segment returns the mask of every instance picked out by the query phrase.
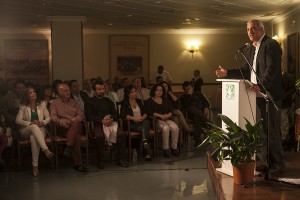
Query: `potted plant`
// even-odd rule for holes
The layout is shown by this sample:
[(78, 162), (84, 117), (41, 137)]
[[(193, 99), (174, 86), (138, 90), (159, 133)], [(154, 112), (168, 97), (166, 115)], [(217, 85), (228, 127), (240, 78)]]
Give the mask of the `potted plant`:
[[(200, 148), (206, 148), (212, 145), (215, 150), (212, 154), (218, 154), (217, 159), (220, 164), (225, 160), (230, 160), (233, 166), (234, 182), (237, 184), (244, 184), (251, 183), (253, 179), (255, 163), (253, 159), (255, 153), (257, 153), (259, 148), (263, 146), (260, 140), (260, 133), (262, 130), (262, 120), (257, 121), (253, 126), (246, 118), (245, 130), (243, 129), (226, 116), (224, 115), (219, 115), (221, 119), (226, 125), (226, 131), (214, 124), (210, 124), (211, 129), (204, 129), (207, 135), (206, 139), (197, 147)], [(238, 172), (241, 166), (246, 166), (250, 172)], [(247, 174), (251, 176), (247, 178), (241, 177), (241, 179), (237, 178), (237, 173), (243, 175)]]

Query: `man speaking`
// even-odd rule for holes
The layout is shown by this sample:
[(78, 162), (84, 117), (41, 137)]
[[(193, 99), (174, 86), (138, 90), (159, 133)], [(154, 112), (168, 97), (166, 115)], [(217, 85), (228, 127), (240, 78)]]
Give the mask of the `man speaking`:
[[(250, 40), (253, 44), (249, 46), (249, 50), (246, 55), (248, 61), (239, 69), (232, 69), (228, 70), (220, 66), (215, 72), (218, 77), (236, 78), (238, 79), (243, 78), (250, 80), (253, 84), (250, 89), (255, 92), (260, 92), (265, 93), (263, 86), (272, 97), (276, 105), (280, 109), (284, 92), (282, 84), (281, 63), (281, 57), (282, 53), (280, 45), (274, 40), (265, 34), (264, 26), (262, 22), (258, 20), (252, 20), (247, 23), (247, 33)], [(281, 172), (285, 167), (285, 163), (283, 157), (283, 151), (280, 136), (279, 109), (278, 112), (271, 101), (269, 104), (269, 127), (267, 127), (266, 118), (267, 120), (266, 105), (266, 100), (263, 98), (257, 98), (257, 105), (264, 120), (264, 131), (267, 135), (267, 131), (269, 128), (269, 139), (270, 143), (269, 162), (269, 166), (270, 172)]]

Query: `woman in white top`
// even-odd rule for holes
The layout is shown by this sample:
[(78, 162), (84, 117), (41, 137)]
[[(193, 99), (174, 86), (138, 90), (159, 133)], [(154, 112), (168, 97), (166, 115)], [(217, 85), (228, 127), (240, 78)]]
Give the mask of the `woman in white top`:
[(152, 159), (151, 153), (150, 146), (148, 143), (149, 136), (150, 124), (149, 120), (147, 118), (146, 110), (142, 100), (138, 99), (137, 98), (137, 93), (135, 88), (133, 85), (129, 85), (124, 88), (124, 99), (122, 102), (120, 114), (122, 119), (125, 119), (130, 120), (130, 126), (131, 130), (141, 133), (142, 137), (142, 142), (144, 154), (144, 157), (146, 161), (151, 161)]
[(48, 148), (46, 144), (44, 139), (46, 135), (46, 131), (45, 126), (50, 122), (50, 118), (49, 111), (47, 110), (45, 102), (42, 102), (37, 99), (37, 95), (35, 89), (29, 86), (25, 91), (22, 100), (17, 117), (16, 118), (16, 124), (21, 125), (20, 132), (21, 136), (25, 138), (30, 138), (32, 154), (33, 175), (37, 177), (39, 173), (38, 168), (38, 162), (40, 147), (48, 159), (53, 159), (53, 154)]

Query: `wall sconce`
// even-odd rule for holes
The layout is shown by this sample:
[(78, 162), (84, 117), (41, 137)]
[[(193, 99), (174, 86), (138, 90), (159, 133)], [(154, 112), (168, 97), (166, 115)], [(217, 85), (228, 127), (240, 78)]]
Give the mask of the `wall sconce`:
[(186, 42), (186, 47), (189, 53), (190, 52), (192, 55), (193, 58), (193, 54), (199, 50), (199, 42), (197, 41), (190, 41)]

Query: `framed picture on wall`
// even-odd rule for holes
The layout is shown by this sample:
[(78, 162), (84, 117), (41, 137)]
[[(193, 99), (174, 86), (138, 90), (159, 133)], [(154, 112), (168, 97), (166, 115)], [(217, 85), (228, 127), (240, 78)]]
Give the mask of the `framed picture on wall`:
[(145, 35), (111, 35), (109, 40), (110, 44), (110, 77), (112, 81), (115, 77), (124, 78), (129, 78), (130, 80), (135, 77), (139, 77), (144, 76), (142, 77), (148, 78), (149, 70), (149, 36)]
[(41, 86), (49, 83), (49, 59), (48, 44), (48, 40), (24, 39), (8, 39), (4, 41), (3, 71), (4, 73), (4, 78), (9, 82), (14, 82), (14, 80), (21, 78), (27, 81)]
[(294, 74), (298, 79), (299, 75), (299, 38), (298, 33), (294, 33), (290, 35), (288, 35), (287, 40), (287, 68), (289, 73)]

